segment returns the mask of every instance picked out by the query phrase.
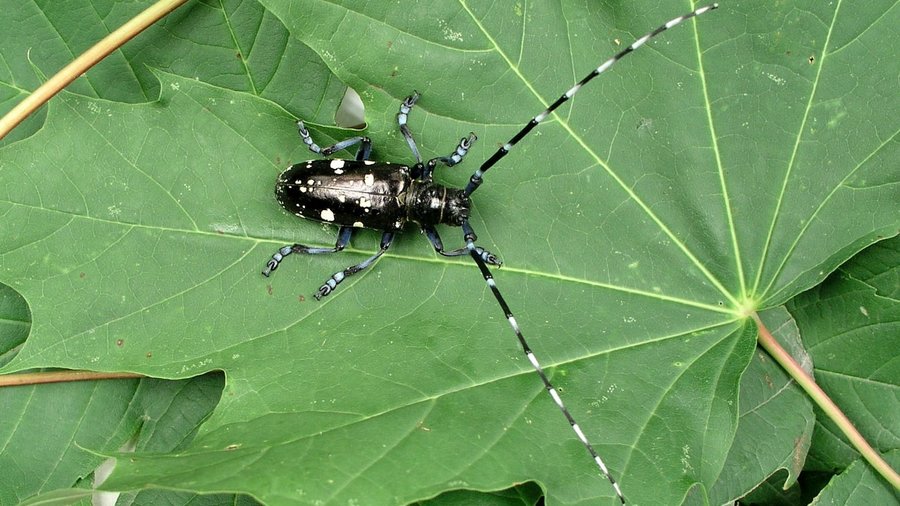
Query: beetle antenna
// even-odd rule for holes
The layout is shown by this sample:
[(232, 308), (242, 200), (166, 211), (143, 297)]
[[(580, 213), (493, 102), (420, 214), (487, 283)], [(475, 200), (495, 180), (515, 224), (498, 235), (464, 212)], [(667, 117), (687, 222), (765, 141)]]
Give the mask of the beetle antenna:
[(483, 183), (483, 174), (494, 165), (510, 151), (512, 147), (530, 132), (536, 126), (561, 105), (577, 93), (583, 85), (607, 70), (614, 64), (625, 56), (638, 48), (657, 35), (680, 24), (686, 20), (718, 8), (718, 4), (714, 3), (697, 9), (687, 14), (675, 18), (662, 25), (638, 39), (630, 45), (616, 54), (594, 70), (561, 96), (545, 110), (533, 118), (516, 134), (505, 144), (501, 147), (473, 173), (465, 189), (465, 195), (470, 195)]
[(603, 475), (608, 479), (615, 491), (617, 497), (623, 506), (626, 502), (624, 496), (618, 484), (609, 472), (607, 467), (585, 435), (563, 402), (561, 398), (527, 343), (510, 308), (500, 292), (491, 273), (474, 243), (474, 235), (466, 223), (463, 227), (466, 232), (466, 246), (471, 256), (479, 268), (485, 281), (502, 309), (506, 318), (516, 335), (524, 353), (542, 381), (546, 389), (567, 420), (579, 439), (588, 451)]

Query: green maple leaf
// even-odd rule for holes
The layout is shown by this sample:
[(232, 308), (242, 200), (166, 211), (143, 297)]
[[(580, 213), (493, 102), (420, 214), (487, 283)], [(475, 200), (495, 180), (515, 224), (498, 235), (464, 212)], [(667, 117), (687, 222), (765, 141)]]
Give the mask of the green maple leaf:
[[(188, 378), (214, 369), (227, 372), (224, 398), (192, 444), (174, 453), (121, 458), (108, 486), (248, 493), (268, 503), (323, 502), (404, 503), (455, 489), (494, 490), (536, 480), (554, 504), (592, 503), (613, 494), (542, 389), (474, 265), (437, 256), (417, 233), (401, 236), (382, 261), (318, 304), (308, 296), (330, 275), (377, 250), (378, 233), (358, 232), (346, 253), (324, 257), (290, 257), (269, 281), (258, 274), (268, 259), (284, 243), (332, 244), (335, 228), (296, 219), (280, 210), (271, 195), (274, 178), (286, 164), (311, 158), (296, 134), (288, 89), (272, 94), (158, 70), (160, 100), (135, 105), (67, 93), (52, 103), (44, 128), (0, 151), (1, 280), (18, 290), (30, 304), (34, 323), (27, 343), (4, 371), (46, 367), (138, 372), (161, 378)], [(773, 307), (816, 284), (862, 247), (897, 231), (896, 104), (889, 92), (897, 73), (890, 31), (897, 10), (888, 1), (848, 15), (846, 6), (809, 5), (802, 11), (729, 6), (667, 33), (593, 82), (492, 169), (473, 201), (478, 242), (507, 261), (496, 276), (530, 342), (573, 413), (633, 503), (673, 504), (703, 496), (721, 479), (737, 434), (740, 377), (753, 356), (755, 331), (748, 312)], [(473, 130), (481, 138), (460, 167), (439, 170), (438, 179), (457, 187), (525, 122), (621, 45), (683, 10), (633, 4), (619, 8), (469, 3), (343, 7), (323, 2), (268, 2), (262, 4), (364, 99), (376, 160), (411, 161), (395, 122), (399, 101), (415, 89), (424, 95), (409, 119), (424, 157), (448, 154), (459, 137)], [(320, 146), (353, 134), (310, 123)], [(460, 231), (441, 230), (448, 247), (462, 242)], [(759, 468), (757, 484), (772, 470)]]

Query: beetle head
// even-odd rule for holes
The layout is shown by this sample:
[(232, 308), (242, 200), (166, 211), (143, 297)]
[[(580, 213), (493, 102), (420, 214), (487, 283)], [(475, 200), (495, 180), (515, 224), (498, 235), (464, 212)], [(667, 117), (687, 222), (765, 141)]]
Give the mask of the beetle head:
[(441, 223), (453, 226), (460, 226), (468, 219), (470, 203), (469, 197), (465, 195), (464, 191), (433, 184), (425, 184), (420, 186), (413, 193), (413, 200), (409, 208), (410, 219), (421, 224), (432, 225)]

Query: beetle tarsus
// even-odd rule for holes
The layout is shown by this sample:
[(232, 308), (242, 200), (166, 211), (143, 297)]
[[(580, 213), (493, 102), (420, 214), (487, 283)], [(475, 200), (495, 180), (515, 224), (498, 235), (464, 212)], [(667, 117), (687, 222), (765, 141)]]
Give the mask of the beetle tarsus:
[(326, 284), (322, 285), (314, 296), (317, 301), (321, 300), (324, 297), (330, 294), (332, 290), (332, 288)]
[(296, 251), (297, 244), (292, 246), (284, 246), (277, 251), (267, 263), (266, 267), (261, 273), (268, 278), (272, 272), (277, 269), (278, 266), (284, 257)]
[(492, 253), (488, 251), (481, 247), (476, 247), (475, 250), (481, 258), (486, 264), (492, 265), (498, 267), (502, 267), (503, 261)]

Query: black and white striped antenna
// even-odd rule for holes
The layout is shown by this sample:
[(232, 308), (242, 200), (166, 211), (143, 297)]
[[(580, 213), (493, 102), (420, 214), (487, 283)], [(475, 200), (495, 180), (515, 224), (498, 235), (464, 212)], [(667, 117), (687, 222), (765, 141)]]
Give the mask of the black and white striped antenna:
[(465, 191), (465, 195), (470, 195), (483, 183), (483, 175), (511, 150), (511, 148), (530, 132), (535, 127), (561, 105), (567, 101), (579, 91), (581, 87), (597, 76), (603, 73), (628, 54), (639, 48), (652, 38), (665, 31), (676, 26), (689, 19), (718, 8), (718, 4), (714, 3), (697, 9), (687, 14), (675, 18), (662, 25), (638, 39), (630, 45), (606, 61), (582, 79), (562, 95), (545, 110), (533, 118), (516, 134), (505, 144), (501, 147), (487, 160), (481, 166), (471, 177)]
[[(502, 309), (506, 318), (516, 335), (523, 351), (542, 381), (546, 389), (602, 473), (611, 484), (621, 504), (626, 504), (625, 497), (619, 485), (609, 471), (607, 467), (567, 408), (527, 343), (512, 312), (499, 290), (488, 267), (482, 257), (482, 253), (475, 244), (476, 235), (467, 221), (462, 225), (466, 242), (466, 247), (479, 268), (485, 281)], [(533, 118), (516, 134), (487, 160), (481, 166), (471, 177), (465, 191), (465, 195), (470, 195), (481, 185), (485, 173), (510, 151), (512, 147), (528, 134), (531, 130), (579, 91), (583, 85), (610, 68), (618, 61), (641, 46), (657, 35), (680, 24), (684, 21), (717, 8), (718, 4), (714, 3), (697, 9), (687, 14), (675, 18), (662, 25), (640, 38), (595, 69), (561, 96), (545, 110)]]

